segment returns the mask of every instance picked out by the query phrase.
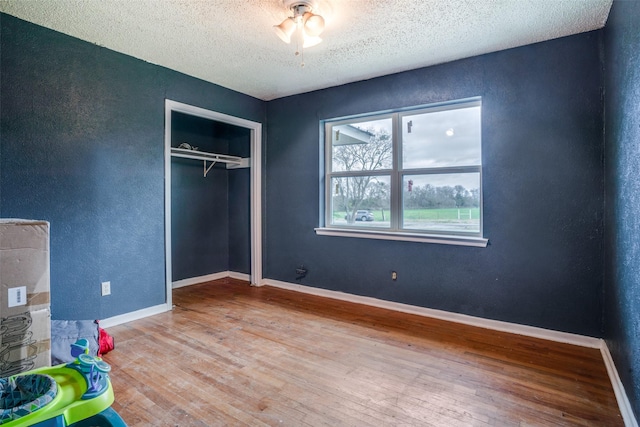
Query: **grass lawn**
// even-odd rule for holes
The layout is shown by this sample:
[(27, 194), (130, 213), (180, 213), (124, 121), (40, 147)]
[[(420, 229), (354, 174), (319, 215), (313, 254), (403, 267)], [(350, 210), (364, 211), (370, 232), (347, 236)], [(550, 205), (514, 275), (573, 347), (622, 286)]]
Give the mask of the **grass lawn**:
[[(435, 221), (460, 220), (479, 220), (479, 208), (463, 208), (459, 209), (455, 208), (448, 208), (446, 209), (408, 209), (404, 210), (404, 220), (416, 221), (425, 220)], [(389, 210), (384, 210), (384, 220), (382, 210), (379, 209), (370, 211), (374, 214), (374, 221), (389, 221), (390, 215)], [(333, 215), (334, 221), (340, 221), (345, 219), (345, 212), (334, 212)]]
[(404, 212), (404, 219), (407, 220), (473, 220), (479, 220), (479, 208), (462, 208), (460, 209), (454, 208), (448, 209), (406, 209)]

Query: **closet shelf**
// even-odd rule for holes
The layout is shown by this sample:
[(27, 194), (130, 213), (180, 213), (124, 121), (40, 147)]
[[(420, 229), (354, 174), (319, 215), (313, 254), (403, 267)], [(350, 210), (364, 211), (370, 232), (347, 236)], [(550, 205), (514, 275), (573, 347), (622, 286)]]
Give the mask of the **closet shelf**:
[[(204, 152), (193, 150), (177, 148), (171, 147), (171, 157), (177, 157), (203, 161), (204, 177), (206, 177), (211, 168), (217, 163), (225, 163), (229, 169), (234, 168), (244, 168), (249, 167), (249, 159), (240, 157), (222, 154)], [(207, 162), (212, 162), (208, 167)]]

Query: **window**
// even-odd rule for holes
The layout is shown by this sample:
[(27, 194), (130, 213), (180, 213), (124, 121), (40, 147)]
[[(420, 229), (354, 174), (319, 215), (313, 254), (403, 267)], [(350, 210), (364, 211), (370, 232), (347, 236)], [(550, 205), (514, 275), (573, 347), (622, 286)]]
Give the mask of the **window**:
[(475, 99), (381, 114), (325, 121), (325, 228), (318, 229), (320, 234), (345, 234), (379, 238), (393, 238), (392, 236), (412, 236), (424, 241), (424, 236), (434, 236), (439, 240), (471, 242), (477, 239), (485, 243), (482, 234), (481, 100)]

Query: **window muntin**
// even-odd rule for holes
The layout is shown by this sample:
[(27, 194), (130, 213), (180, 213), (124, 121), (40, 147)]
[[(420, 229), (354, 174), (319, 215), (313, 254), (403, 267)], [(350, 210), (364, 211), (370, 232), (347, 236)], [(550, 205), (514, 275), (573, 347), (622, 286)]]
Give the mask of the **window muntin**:
[[(471, 101), (452, 103), (387, 114), (325, 122), (325, 143), (327, 148), (325, 190), (325, 224), (330, 228), (385, 230), (389, 232), (418, 233), (482, 237), (481, 104), (479, 98)], [(362, 211), (369, 212), (365, 217)]]

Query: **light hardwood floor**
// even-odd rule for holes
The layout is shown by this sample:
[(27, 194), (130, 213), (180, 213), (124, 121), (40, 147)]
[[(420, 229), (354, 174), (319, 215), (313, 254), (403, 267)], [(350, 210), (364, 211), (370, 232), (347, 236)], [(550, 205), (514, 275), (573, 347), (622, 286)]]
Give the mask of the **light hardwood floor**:
[(174, 311), (108, 329), (116, 341), (116, 349), (104, 357), (113, 367), (111, 377), (117, 399), (113, 406), (130, 426), (529, 426), (563, 425), (616, 426), (624, 425), (599, 350), (539, 340), (268, 287), (256, 288), (238, 280), (226, 279), (174, 290)]

